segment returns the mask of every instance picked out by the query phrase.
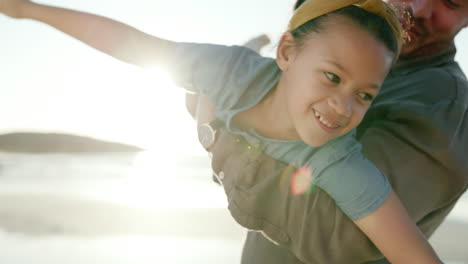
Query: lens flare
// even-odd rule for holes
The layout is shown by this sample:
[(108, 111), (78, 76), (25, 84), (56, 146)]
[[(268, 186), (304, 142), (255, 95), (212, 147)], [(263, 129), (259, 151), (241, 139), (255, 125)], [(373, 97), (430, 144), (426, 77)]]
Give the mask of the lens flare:
[(290, 184), (291, 191), (293, 195), (299, 195), (305, 193), (311, 187), (312, 181), (312, 171), (309, 167), (305, 166), (296, 170), (291, 177)]

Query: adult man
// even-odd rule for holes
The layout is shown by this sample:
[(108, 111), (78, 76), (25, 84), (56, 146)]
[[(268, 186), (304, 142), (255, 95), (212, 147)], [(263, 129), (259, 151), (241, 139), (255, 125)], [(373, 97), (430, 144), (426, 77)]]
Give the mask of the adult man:
[[(363, 122), (358, 128), (358, 138), (363, 146), (363, 152), (388, 178), (412, 217), (428, 238), (441, 223), (468, 187), (468, 163), (464, 160), (468, 153), (468, 85), (464, 75), (454, 59), (456, 50), (453, 41), (456, 34), (468, 24), (468, 0), (392, 0), (391, 3), (403, 10), (402, 22), (407, 30), (409, 42), (403, 46), (400, 59), (391, 72)], [(318, 213), (308, 217), (316, 237), (302, 248), (285, 248), (277, 246), (259, 232), (249, 232), (243, 251), (242, 263), (347, 263), (345, 259), (360, 257), (362, 263), (387, 263), (368, 241), (336, 207), (327, 195), (317, 189), (308, 195), (315, 195), (313, 207)], [(265, 176), (281, 173), (282, 166), (273, 166), (269, 163), (263, 162), (256, 166), (243, 164), (242, 151), (222, 151), (226, 149), (233, 150), (235, 146), (225, 147), (232, 141), (224, 140), (221, 147), (213, 150), (213, 169), (217, 172), (229, 173), (229, 168), (243, 168), (243, 171), (251, 169)], [(198, 108), (202, 119), (208, 109), (200, 104)], [(296, 7), (305, 1), (299, 0)]]

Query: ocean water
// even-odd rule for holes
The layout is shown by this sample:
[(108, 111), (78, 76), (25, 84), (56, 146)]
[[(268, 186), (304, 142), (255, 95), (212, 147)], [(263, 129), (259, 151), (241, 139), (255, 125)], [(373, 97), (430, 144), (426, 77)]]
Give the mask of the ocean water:
[[(79, 196), (88, 199), (103, 200), (144, 207), (159, 208), (163, 207), (168, 208), (220, 208), (226, 205), (219, 188), (211, 182), (209, 160), (205, 155), (180, 156), (147, 152), (139, 153), (97, 153), (75, 154), (70, 153), (46, 154), (22, 154), (0, 153), (0, 193), (41, 193)], [(185, 198), (196, 192), (200, 194), (189, 199)], [(176, 196), (168, 200), (167, 196)]]
[[(239, 263), (245, 231), (232, 220), (226, 208), (227, 202), (221, 188), (212, 182), (209, 160), (203, 153), (190, 155), (186, 154), (144, 152), (140, 153), (33, 154), (0, 153), (0, 256), (0, 263), (68, 263), (72, 264), (85, 263)], [(468, 263), (468, 248), (464, 241), (468, 235), (468, 196), (465, 195), (431, 241), (438, 252), (449, 263)]]

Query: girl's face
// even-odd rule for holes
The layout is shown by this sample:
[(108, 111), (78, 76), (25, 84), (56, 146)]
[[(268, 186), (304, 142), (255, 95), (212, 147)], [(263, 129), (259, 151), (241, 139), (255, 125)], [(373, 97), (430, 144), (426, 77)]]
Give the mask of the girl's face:
[(359, 124), (374, 98), (377, 94), (392, 64), (393, 55), (382, 42), (356, 24), (349, 18), (342, 15), (336, 15), (328, 17), (324, 22), (322, 31), (318, 33), (311, 33), (301, 47), (296, 47), (291, 33), (286, 33), (282, 36), (277, 55), (277, 62), (282, 72), (281, 78), (277, 90), (280, 95), (284, 121), (287, 128), (288, 138), (301, 139), (307, 144), (314, 146), (319, 146), (334, 138), (341, 136), (353, 129)]

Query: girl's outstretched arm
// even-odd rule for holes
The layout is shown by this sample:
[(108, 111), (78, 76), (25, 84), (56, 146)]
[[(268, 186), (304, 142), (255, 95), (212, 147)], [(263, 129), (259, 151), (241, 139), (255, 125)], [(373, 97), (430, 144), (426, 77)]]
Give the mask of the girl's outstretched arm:
[(354, 222), (372, 241), (379, 249), (389, 262), (396, 264), (404, 264), (408, 263), (415, 264), (423, 264), (442, 263), (424, 236), (408, 215), (396, 194), (392, 191), (389, 197), (377, 210), (369, 215)]
[(28, 0), (0, 0), (0, 12), (8, 16), (15, 18), (31, 19), (45, 23), (107, 54), (125, 62), (144, 67), (154, 66), (162, 62), (169, 41), (149, 35), (130, 26), (111, 19), (96, 15), (78, 11), (34, 3)]

